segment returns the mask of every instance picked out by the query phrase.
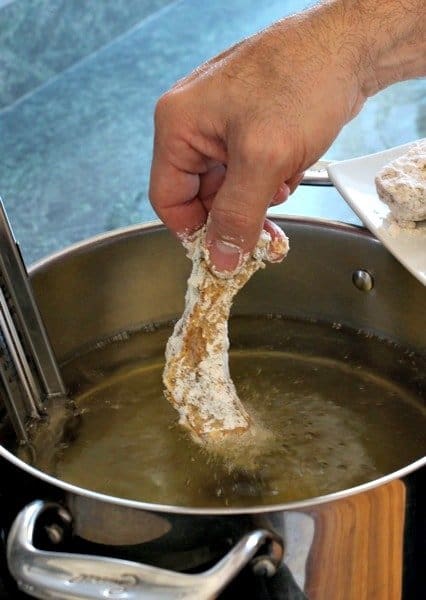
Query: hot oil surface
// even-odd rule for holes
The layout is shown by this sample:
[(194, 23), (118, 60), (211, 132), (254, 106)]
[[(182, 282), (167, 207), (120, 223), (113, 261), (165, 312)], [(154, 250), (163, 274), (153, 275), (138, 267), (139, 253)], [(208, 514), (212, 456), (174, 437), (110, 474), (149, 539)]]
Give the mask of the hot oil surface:
[(63, 370), (67, 378), (74, 382), (75, 399), (84, 413), (78, 439), (58, 452), (56, 475), (65, 480), (103, 493), (142, 501), (203, 507), (264, 505), (315, 497), (357, 485), (391, 472), (423, 456), (426, 448), (425, 414), (418, 399), (424, 384), (424, 361), (388, 343), (339, 328), (273, 318), (234, 318), (232, 328), (231, 372), (239, 394), (251, 414), (272, 434), (267, 444), (234, 446), (227, 460), (212, 456), (196, 445), (177, 423), (177, 414), (164, 398), (161, 378), (163, 366), (162, 353), (171, 328), (166, 327), (137, 333), (105, 345), (70, 362)]

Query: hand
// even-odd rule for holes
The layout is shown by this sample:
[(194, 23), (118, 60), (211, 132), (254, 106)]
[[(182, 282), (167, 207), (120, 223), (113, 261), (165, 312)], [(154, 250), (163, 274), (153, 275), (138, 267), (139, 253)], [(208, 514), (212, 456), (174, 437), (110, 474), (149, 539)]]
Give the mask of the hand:
[[(150, 190), (151, 201), (157, 213), (167, 226), (180, 237), (185, 237), (204, 224), (210, 213), (207, 237), (211, 261), (217, 270), (233, 271), (245, 253), (251, 251), (257, 242), (269, 206), (285, 200), (302, 179), (303, 171), (322, 156), (345, 124), (358, 113), (368, 93), (365, 82), (370, 81), (370, 89), (378, 84), (371, 67), (372, 55), (365, 50), (368, 45), (361, 33), (366, 26), (342, 11), (343, 2), (337, 0), (283, 20), (212, 59), (177, 84), (158, 101), (155, 118), (155, 138)], [(377, 0), (370, 0), (370, 4), (380, 6)]]

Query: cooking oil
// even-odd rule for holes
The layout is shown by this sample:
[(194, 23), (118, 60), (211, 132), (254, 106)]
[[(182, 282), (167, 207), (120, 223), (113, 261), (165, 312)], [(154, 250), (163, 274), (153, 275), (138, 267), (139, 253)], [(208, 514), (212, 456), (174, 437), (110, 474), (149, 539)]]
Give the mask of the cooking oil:
[(71, 443), (65, 443), (58, 448), (54, 470), (55, 475), (76, 485), (110, 495), (146, 502), (196, 507), (239, 507), (267, 505), (311, 498), (356, 486), (390, 473), (424, 456), (426, 447), (425, 409), (422, 402), (425, 386), (425, 359), (388, 341), (333, 325), (271, 317), (238, 317), (231, 320), (230, 371), (240, 397), (255, 421), (268, 431), (267, 444), (252, 437), (249, 443), (231, 443), (227, 452), (219, 456), (204, 451), (178, 423), (177, 414), (164, 397), (162, 379), (164, 346), (171, 331), (171, 325), (145, 327), (139, 331), (116, 337), (108, 343), (99, 343), (66, 363), (62, 368), (82, 415), (78, 437)]

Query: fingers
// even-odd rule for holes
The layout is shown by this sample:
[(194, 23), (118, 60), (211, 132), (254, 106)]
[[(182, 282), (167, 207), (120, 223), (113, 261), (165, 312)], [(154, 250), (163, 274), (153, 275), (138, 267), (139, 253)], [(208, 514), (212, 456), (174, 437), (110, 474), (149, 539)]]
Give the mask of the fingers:
[(156, 111), (156, 132), (150, 182), (150, 200), (158, 215), (169, 228), (180, 237), (186, 237), (201, 227), (210, 215), (206, 239), (212, 265), (218, 271), (234, 271), (246, 255), (253, 250), (259, 238), (265, 218), (267, 207), (285, 201), (301, 180), (300, 174), (291, 176), (292, 166), (289, 156), (285, 157), (287, 145), (283, 149), (282, 140), (273, 140), (269, 134), (267, 146), (259, 142), (266, 133), (258, 129), (245, 130), (243, 137), (237, 132), (227, 141), (225, 153), (222, 144), (210, 143), (214, 136), (198, 137), (196, 144), (187, 139), (171, 116), (173, 106), (180, 100), (175, 96), (167, 96)]
[(269, 233), (271, 237), (271, 242), (269, 247), (268, 260), (271, 262), (281, 262), (286, 255), (288, 251), (289, 247), (288, 240), (286, 236), (280, 227), (273, 222), (266, 218), (263, 225), (263, 229)]
[(210, 260), (215, 270), (221, 272), (233, 272), (241, 263), (244, 258), (255, 246), (259, 238), (265, 218), (266, 211), (280, 185), (281, 178), (278, 171), (269, 170), (265, 169), (264, 161), (257, 161), (248, 165), (241, 161), (236, 164), (229, 163), (225, 180), (217, 193), (211, 208), (206, 238), (209, 251)]
[(170, 93), (162, 97), (157, 104), (155, 118), (156, 125), (153, 158), (151, 169), (149, 195), (151, 203), (158, 216), (163, 220), (167, 227), (180, 237), (185, 236), (197, 230), (206, 222), (207, 212), (200, 197), (200, 187), (204, 176), (216, 163), (197, 150), (186, 140), (181, 131), (184, 120), (182, 116), (181, 100), (177, 94)]
[(289, 179), (284, 183), (282, 183), (276, 192), (269, 206), (275, 206), (280, 204), (286, 201), (290, 195), (294, 192), (303, 179), (305, 173), (298, 173)]
[(300, 173), (297, 173), (287, 180), (287, 184), (290, 190), (290, 196), (294, 192), (303, 179), (304, 175), (304, 172)]
[(206, 173), (200, 176), (200, 181), (199, 198), (203, 204), (208, 214), (210, 211), (215, 197), (222, 184), (226, 175), (226, 168), (222, 163), (214, 166)]
[(283, 182), (279, 187), (278, 189), (274, 195), (271, 202), (270, 201), (270, 206), (275, 206), (280, 204), (286, 201), (288, 198), (290, 194), (290, 189), (287, 183)]
[[(169, 163), (154, 158), (151, 175), (150, 198), (157, 213), (170, 229), (180, 237), (186, 237), (206, 223), (207, 215), (212, 212), (207, 239), (210, 247), (210, 259), (217, 271), (232, 271), (237, 268), (244, 255), (251, 250), (257, 242), (267, 207), (284, 202), (302, 180), (304, 174), (298, 174), (278, 186), (270, 202), (265, 205), (273, 184), (267, 185), (265, 176), (258, 171), (262, 185), (257, 184), (254, 177), (248, 181), (240, 183), (236, 175), (234, 185), (229, 176), (226, 183), (227, 169), (223, 164), (214, 165), (206, 172), (199, 175), (181, 171)], [(263, 227), (270, 233), (273, 241), (281, 230), (269, 221), (265, 219)], [(283, 256), (277, 256), (271, 260), (281, 260)], [(260, 187), (264, 189), (262, 203)]]
[(199, 185), (199, 176), (178, 170), (169, 163), (159, 163), (154, 161), (152, 166), (149, 196), (153, 207), (161, 220), (179, 237), (187, 235), (197, 230), (205, 223), (207, 216), (207, 211), (198, 197)]

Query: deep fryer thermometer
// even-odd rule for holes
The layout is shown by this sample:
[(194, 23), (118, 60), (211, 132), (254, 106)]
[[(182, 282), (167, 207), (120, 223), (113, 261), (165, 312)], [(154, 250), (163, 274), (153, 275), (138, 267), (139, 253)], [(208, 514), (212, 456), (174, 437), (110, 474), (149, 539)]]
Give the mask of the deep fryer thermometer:
[(19, 444), (31, 446), (31, 429), (34, 424), (49, 417), (49, 406), (51, 402), (63, 404), (66, 399), (66, 390), (39, 311), (34, 296), (30, 280), (18, 245), (13, 234), (3, 203), (0, 198), (0, 399), (6, 410)]

